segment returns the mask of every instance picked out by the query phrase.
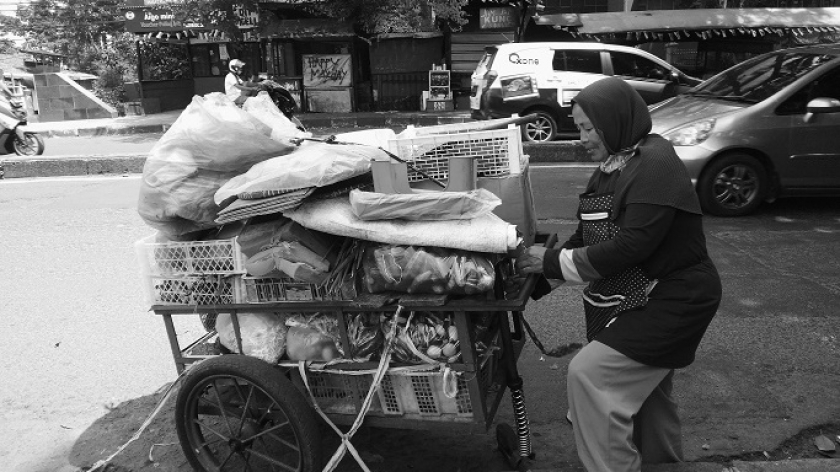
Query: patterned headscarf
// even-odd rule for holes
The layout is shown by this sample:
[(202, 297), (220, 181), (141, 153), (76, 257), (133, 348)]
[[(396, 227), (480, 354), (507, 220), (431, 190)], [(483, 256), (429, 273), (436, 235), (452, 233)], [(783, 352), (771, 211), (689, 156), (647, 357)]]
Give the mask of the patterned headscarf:
[(601, 138), (609, 154), (613, 155), (628, 151), (639, 143), (651, 131), (652, 123), (646, 104), (640, 95), (623, 80), (612, 77), (608, 77), (587, 86), (574, 98), (573, 103), (578, 104), (589, 119)]

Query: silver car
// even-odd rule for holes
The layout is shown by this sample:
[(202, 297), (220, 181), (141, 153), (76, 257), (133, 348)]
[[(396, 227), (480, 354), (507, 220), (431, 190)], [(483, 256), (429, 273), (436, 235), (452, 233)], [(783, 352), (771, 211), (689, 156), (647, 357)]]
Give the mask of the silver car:
[(650, 107), (653, 121), (653, 131), (669, 139), (689, 171), (705, 212), (721, 216), (738, 216), (751, 213), (764, 201), (783, 196), (808, 195), (840, 195), (840, 43), (778, 50), (749, 59), (714, 76), (687, 92)]

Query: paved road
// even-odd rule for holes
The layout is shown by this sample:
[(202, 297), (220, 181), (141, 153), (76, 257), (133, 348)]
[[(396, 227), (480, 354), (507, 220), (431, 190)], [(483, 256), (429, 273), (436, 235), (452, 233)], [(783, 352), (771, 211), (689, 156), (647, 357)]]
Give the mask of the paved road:
[[(96, 428), (116, 427), (125, 414), (111, 407), (148, 394), (174, 379), (174, 369), (160, 321), (148, 312), (138, 281), (132, 243), (150, 231), (136, 214), (137, 176), (123, 178), (16, 179), (0, 183), (1, 277), (4, 295), (0, 310), (7, 334), (0, 346), (0, 368), (6, 388), (0, 389), (0, 413), (4, 427), (0, 434), (0, 461), (18, 472), (55, 471), (41, 466), (58, 465), (97, 419), (108, 416), (110, 423)], [(840, 419), (835, 400), (840, 384), (836, 361), (840, 352), (840, 274), (836, 262), (840, 257), (840, 199), (796, 199), (765, 206), (754, 216), (736, 219), (706, 218), (709, 247), (724, 279), (725, 299), (693, 366), (677, 373), (676, 389), (684, 421), (687, 459), (772, 449), (804, 427)], [(562, 419), (565, 408), (563, 377), (568, 358), (542, 360), (530, 342), (519, 360), (540, 468), (555, 470), (576, 462), (571, 432)], [(530, 304), (526, 315), (547, 347), (583, 340), (579, 288), (563, 286), (545, 299)], [(388, 460), (389, 441), (423, 440), (446, 463), (457, 464), (462, 456), (487, 456), (487, 470), (498, 469), (498, 458), (492, 454), (493, 438), (403, 432), (379, 437), (371, 447)], [(541, 221), (566, 235), (573, 227), (567, 220), (568, 205), (551, 205), (551, 195), (558, 191), (561, 199), (571, 199), (579, 182), (560, 170), (544, 168), (533, 173)], [(507, 398), (496, 419), (513, 422)], [(180, 470), (181, 458), (161, 470)], [(119, 437), (104, 448), (121, 444)]]

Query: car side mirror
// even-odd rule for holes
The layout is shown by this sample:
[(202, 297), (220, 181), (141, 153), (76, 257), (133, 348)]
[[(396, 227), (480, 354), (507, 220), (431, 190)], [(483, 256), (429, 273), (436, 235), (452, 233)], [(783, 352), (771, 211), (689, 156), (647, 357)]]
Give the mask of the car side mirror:
[(834, 98), (820, 97), (807, 102), (807, 112), (804, 117), (804, 121), (807, 123), (813, 121), (815, 115), (830, 113), (836, 113), (840, 112), (840, 100)]

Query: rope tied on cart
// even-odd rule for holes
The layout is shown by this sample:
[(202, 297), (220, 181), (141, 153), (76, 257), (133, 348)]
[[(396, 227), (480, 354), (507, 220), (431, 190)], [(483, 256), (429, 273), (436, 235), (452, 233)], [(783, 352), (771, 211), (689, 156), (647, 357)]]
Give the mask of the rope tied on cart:
[(351, 440), (361, 425), (371, 405), (374, 395), (388, 369), (394, 344), (397, 338), (396, 334), (400, 320), (404, 320), (400, 316), (404, 308), (399, 304), (394, 315), (395, 321), (389, 331), (389, 335), (377, 369), (359, 412), (350, 429), (347, 433), (343, 433), (329, 418), (318, 405), (310, 387), (306, 372), (306, 361), (301, 361), (298, 365), (300, 374), (307, 391), (312, 399), (314, 408), (326, 422), (341, 438), (341, 444), (322, 471), (326, 472), (332, 472), (338, 465), (348, 450), (364, 472), (371, 472), (351, 442)]

